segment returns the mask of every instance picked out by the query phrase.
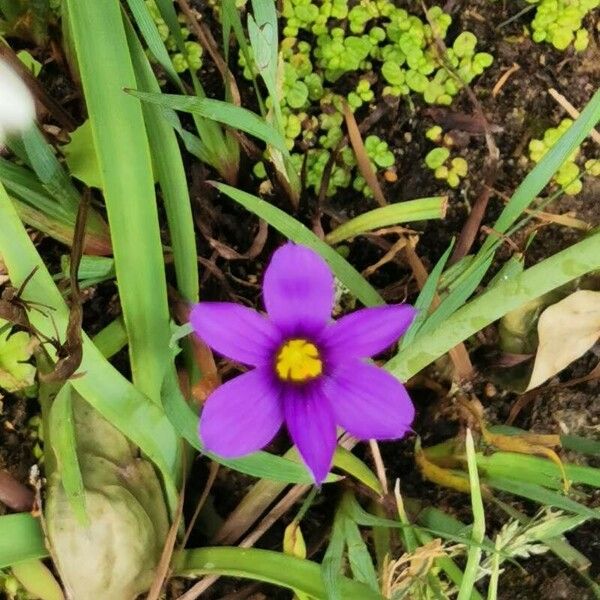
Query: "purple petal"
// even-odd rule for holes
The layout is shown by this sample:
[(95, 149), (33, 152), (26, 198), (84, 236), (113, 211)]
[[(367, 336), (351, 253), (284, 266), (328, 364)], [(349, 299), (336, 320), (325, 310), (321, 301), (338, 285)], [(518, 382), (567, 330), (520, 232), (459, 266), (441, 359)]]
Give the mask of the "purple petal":
[(403, 437), (409, 428), (414, 418), (414, 407), (404, 386), (393, 376), (381, 368), (367, 364), (359, 360), (353, 359), (339, 365), (336, 369), (326, 380), (322, 389), (329, 399), (337, 423), (344, 428), (352, 435), (360, 439), (394, 439)]
[(281, 341), (280, 335), (275, 326), (257, 312), (249, 308), (231, 303), (219, 302), (202, 302), (194, 306), (190, 314), (190, 322), (195, 332), (203, 341), (220, 354), (245, 364), (256, 366), (271, 362), (274, 350)]
[(391, 305), (362, 309), (343, 317), (327, 328), (323, 333), (322, 342), (326, 350), (328, 359), (334, 361), (348, 357), (361, 358), (373, 356), (393, 344), (409, 327), (418, 312), (411, 305)]
[(319, 332), (330, 319), (334, 298), (334, 280), (330, 269), (325, 261), (309, 248), (291, 243), (286, 243), (275, 252), (265, 273), (263, 287), (264, 301), (269, 317), (287, 334)]
[(273, 380), (269, 369), (265, 367), (255, 369), (239, 376), (218, 387), (208, 398), (201, 414), (199, 429), (200, 438), (206, 450), (225, 458), (236, 458), (261, 449), (271, 441), (283, 423), (283, 414), (279, 389)]
[(321, 391), (319, 383), (314, 385), (296, 386), (291, 385), (283, 388), (283, 403), (286, 424), (291, 437), (298, 449), (303, 460), (311, 472), (316, 483), (320, 484), (326, 477), (330, 469), (336, 445), (336, 427), (334, 417), (328, 401)]

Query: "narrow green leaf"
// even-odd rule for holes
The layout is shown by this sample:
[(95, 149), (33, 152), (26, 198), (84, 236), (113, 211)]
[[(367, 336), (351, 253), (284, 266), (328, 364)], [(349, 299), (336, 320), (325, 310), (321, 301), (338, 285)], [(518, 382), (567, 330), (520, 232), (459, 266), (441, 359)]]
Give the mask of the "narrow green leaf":
[[(225, 575), (248, 578), (270, 583), (305, 593), (317, 600), (327, 600), (325, 589), (320, 577), (319, 566), (313, 562), (273, 551), (258, 549), (245, 549), (234, 547), (210, 547), (198, 549), (180, 551), (174, 555), (172, 566), (175, 574), (183, 576), (210, 574)], [(363, 584), (338, 576), (340, 590), (344, 600), (383, 600), (381, 596)]]
[(66, 496), (80, 525), (85, 527), (89, 525), (89, 518), (86, 511), (84, 486), (77, 455), (71, 396), (72, 392), (71, 384), (66, 382), (56, 396), (50, 407), (48, 428), (50, 435), (50, 443), (55, 455), (57, 467)]
[[(197, 255), (193, 216), (185, 171), (181, 154), (175, 133), (169, 123), (164, 119), (161, 109), (149, 104), (143, 104), (143, 113), (146, 122), (153, 163), (162, 193), (171, 239), (176, 274), (179, 292), (189, 302), (197, 301), (199, 293)], [(160, 88), (140, 43), (130, 25), (126, 23), (126, 32), (139, 88), (160, 94)], [(130, 2), (138, 2), (141, 0), (130, 0)]]
[(516, 221), (530, 205), (550, 180), (553, 175), (572, 153), (583, 141), (600, 120), (600, 90), (597, 90), (592, 98), (570, 128), (560, 138), (544, 156), (536, 166), (524, 179), (512, 196), (493, 227), (493, 233), (488, 238), (480, 250), (479, 255), (483, 255), (493, 244), (499, 233), (505, 233)]
[(374, 288), (340, 255), (301, 223), (280, 209), (261, 199), (248, 193), (224, 184), (213, 182), (214, 187), (253, 213), (262, 218), (290, 240), (310, 247), (328, 262), (335, 275), (361, 302), (367, 306), (379, 305), (385, 303)]
[[(506, 452), (495, 452), (489, 455), (478, 454), (477, 459), (479, 468), (489, 476), (526, 481), (554, 489), (562, 489), (563, 485), (561, 472), (557, 465), (547, 459), (536, 456)], [(583, 465), (564, 464), (567, 477), (572, 484), (582, 484), (600, 488), (600, 469)]]
[(134, 385), (155, 402), (160, 403), (160, 389), (164, 371), (170, 360), (168, 348), (169, 322), (164, 268), (149, 146), (141, 106), (135, 99), (124, 93), (123, 88), (136, 86), (136, 81), (130, 57), (118, 0), (106, 0), (100, 3), (65, 0), (99, 164), (103, 179), (103, 187), (111, 232), (119, 292), (124, 319), (129, 336), (129, 349)]
[(382, 495), (383, 493), (380, 481), (370, 468), (360, 459), (350, 451), (340, 446), (336, 448), (333, 461), (334, 466), (344, 471), (371, 489), (378, 495)]
[(579, 515), (589, 518), (596, 519), (600, 519), (600, 510), (590, 508), (559, 493), (545, 488), (533, 483), (497, 477), (487, 477), (483, 482), (493, 488), (529, 499), (539, 503), (545, 506), (552, 506)]
[(146, 3), (142, 0), (126, 0), (137, 26), (147, 45), (149, 51), (157, 62), (159, 63), (171, 80), (183, 91), (184, 87), (180, 78), (175, 70), (167, 49), (162, 39)]
[(250, 110), (219, 100), (168, 94), (154, 94), (128, 89), (129, 94), (145, 102), (155, 104), (165, 108), (187, 112), (222, 123), (228, 126), (245, 132), (254, 136), (284, 153), (288, 153), (284, 137), (260, 116)]
[(401, 339), (400, 349), (410, 344), (428, 317), (428, 313), (434, 298), (439, 282), (441, 275), (452, 250), (454, 246), (454, 241), (453, 241), (436, 264), (429, 275), (414, 305), (419, 312), (408, 330)]
[(589, 272), (600, 269), (600, 233), (596, 233), (535, 265), (510, 280), (496, 285), (455, 312), (439, 325), (434, 332), (417, 335), (411, 344), (402, 350), (386, 364), (386, 368), (401, 380), (406, 380), (434, 361), (455, 346), (512, 310), (541, 295)]
[[(378, 591), (378, 585), (377, 574), (367, 546), (363, 539), (357, 524), (344, 512), (345, 516), (344, 523), (344, 531), (347, 547), (348, 559), (354, 579), (367, 585), (376, 592)], [(345, 497), (354, 495), (350, 492), (346, 492)], [(344, 498), (342, 501), (342, 508), (344, 505)]]
[(399, 202), (391, 205), (374, 209), (349, 220), (336, 228), (325, 237), (325, 241), (333, 245), (345, 240), (382, 227), (410, 222), (444, 218), (448, 197), (438, 196)]
[(485, 515), (479, 480), (476, 455), (472, 435), (470, 429), (467, 429), (466, 436), (466, 453), (471, 494), (471, 501), (473, 516), (472, 537), (474, 544), (469, 547), (467, 555), (467, 559), (462, 580), (457, 598), (457, 600), (469, 600), (472, 596), (481, 560), (482, 554), (481, 545), (484, 539), (485, 533)]
[(327, 600), (341, 600), (344, 598), (341, 593), (339, 581), (342, 567), (345, 544), (345, 524), (346, 516), (344, 511), (340, 505), (335, 514), (334, 518), (328, 546), (322, 561), (321, 568), (321, 575), (326, 594)]

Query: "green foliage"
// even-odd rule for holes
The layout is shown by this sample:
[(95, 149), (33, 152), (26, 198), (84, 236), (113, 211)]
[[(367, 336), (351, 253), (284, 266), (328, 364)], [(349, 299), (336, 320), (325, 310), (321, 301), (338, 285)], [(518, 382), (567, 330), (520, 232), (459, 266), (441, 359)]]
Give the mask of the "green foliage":
[[(188, 28), (182, 25), (181, 28), (181, 35), (184, 41), (184, 52), (179, 51), (177, 40), (172, 34), (168, 25), (162, 16), (160, 11), (154, 0), (145, 0), (145, 3), (159, 32), (161, 38), (170, 53), (171, 60), (174, 68), (177, 73), (182, 73), (189, 70), (196, 73), (201, 67), (203, 50), (201, 44), (189, 39), (190, 33)], [(180, 14), (179, 19), (181, 23), (185, 22), (185, 18)]]
[(21, 331), (11, 333), (11, 324), (0, 318), (0, 388), (9, 392), (15, 392), (33, 385), (36, 370), (34, 366), (28, 362), (31, 358), (33, 351), (32, 341), (28, 333)]
[(582, 52), (587, 48), (589, 41), (588, 31), (582, 26), (584, 17), (600, 5), (599, 0), (527, 0), (531, 3), (537, 4), (536, 14), (531, 24), (533, 31), (532, 37), (534, 41), (539, 42), (545, 41), (551, 44), (558, 50), (566, 50), (571, 44), (576, 52)]
[[(463, 86), (492, 64), (492, 55), (476, 51), (477, 38), (470, 32), (462, 32), (442, 57), (436, 39), (444, 40), (452, 19), (438, 7), (429, 8), (427, 19), (418, 17), (398, 7), (390, 0), (366, 0), (356, 3), (345, 0), (284, 0), (282, 5), (283, 35), (280, 46), (282, 60), (280, 106), (287, 146), (292, 153), (292, 161), (300, 173), (305, 160), (306, 185), (319, 194), (326, 166), (333, 161), (326, 191), (328, 197), (351, 185), (368, 197), (372, 193), (363, 178), (357, 171), (356, 162), (343, 138), (343, 101), (355, 112), (371, 105), (383, 96), (407, 96), (417, 94), (428, 104), (450, 105)], [(365, 141), (374, 170), (379, 171), (394, 166), (393, 153), (379, 141)], [(256, 63), (241, 51), (239, 61), (247, 78), (255, 77), (258, 71)], [(341, 84), (350, 84), (345, 98), (337, 92)], [(264, 168), (256, 167), (255, 174), (263, 175)], [(272, 99), (267, 99), (267, 108), (274, 108)], [(454, 172), (450, 181), (461, 176)]]
[[(429, 169), (433, 170), (434, 174), (437, 179), (446, 180), (450, 187), (455, 188), (460, 184), (460, 180), (466, 176), (468, 172), (468, 163), (464, 158), (460, 157), (450, 158), (450, 149), (444, 146), (439, 146), (429, 151), (425, 158), (425, 163)], [(442, 130), (439, 126), (435, 126), (426, 131), (426, 137), (437, 143), (443, 142)]]
[[(567, 158), (554, 175), (553, 180), (557, 185), (559, 185), (564, 193), (570, 195), (577, 195), (582, 189), (582, 182), (580, 178), (580, 169), (576, 162), (581, 151), (577, 147)], [(536, 163), (540, 161), (545, 154), (553, 147), (561, 136), (570, 128), (573, 123), (571, 119), (566, 118), (562, 120), (557, 127), (547, 129), (544, 133), (542, 139), (532, 139), (529, 144), (529, 153), (530, 159)], [(592, 176), (600, 176), (600, 171), (593, 160), (586, 162), (585, 166)]]

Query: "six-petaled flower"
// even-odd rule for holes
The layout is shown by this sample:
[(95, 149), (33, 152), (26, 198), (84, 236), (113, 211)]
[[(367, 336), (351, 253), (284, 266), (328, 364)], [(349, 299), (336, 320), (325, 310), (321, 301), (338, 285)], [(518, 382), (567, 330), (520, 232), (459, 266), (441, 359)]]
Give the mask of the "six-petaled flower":
[(239, 457), (260, 449), (269, 443), (284, 423), (316, 483), (322, 483), (330, 469), (337, 439), (336, 426), (340, 426), (359, 439), (394, 439), (402, 437), (410, 427), (414, 416), (413, 405), (403, 385), (389, 373), (365, 360), (396, 342), (412, 322), (416, 311), (410, 305), (388, 305), (359, 310), (336, 321), (331, 320), (334, 298), (334, 278), (326, 262), (310, 249), (288, 242), (275, 252), (264, 276), (263, 295), (267, 316), (240, 305), (222, 302), (202, 302), (193, 307), (189, 318), (196, 334), (217, 352), (253, 369), (229, 381), (215, 390), (207, 399), (200, 418), (199, 435), (206, 449), (225, 458)]

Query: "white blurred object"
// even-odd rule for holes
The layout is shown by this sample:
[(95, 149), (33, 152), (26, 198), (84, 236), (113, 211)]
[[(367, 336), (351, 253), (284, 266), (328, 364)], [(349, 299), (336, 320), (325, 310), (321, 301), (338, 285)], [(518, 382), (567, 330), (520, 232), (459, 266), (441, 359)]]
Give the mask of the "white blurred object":
[(22, 132), (32, 124), (36, 116), (34, 99), (29, 89), (16, 73), (7, 63), (0, 59), (0, 149), (3, 145), (7, 134)]

